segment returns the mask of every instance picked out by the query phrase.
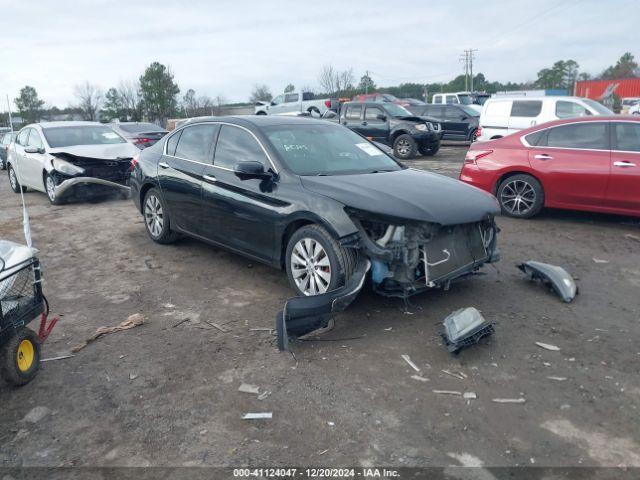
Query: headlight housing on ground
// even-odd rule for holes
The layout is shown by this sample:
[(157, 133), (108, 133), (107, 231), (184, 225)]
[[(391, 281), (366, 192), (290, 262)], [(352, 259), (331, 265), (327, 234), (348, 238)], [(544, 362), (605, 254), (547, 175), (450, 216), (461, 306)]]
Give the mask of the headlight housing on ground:
[(83, 173), (85, 170), (71, 163), (60, 159), (54, 158), (52, 164), (55, 170), (61, 173), (68, 175), (75, 175)]

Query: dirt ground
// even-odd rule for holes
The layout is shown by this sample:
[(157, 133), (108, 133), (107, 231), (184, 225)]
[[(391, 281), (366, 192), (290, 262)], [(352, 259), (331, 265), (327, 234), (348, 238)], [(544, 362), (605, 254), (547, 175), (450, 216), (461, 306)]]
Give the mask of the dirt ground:
[[(273, 327), (275, 314), (292, 294), (284, 273), (188, 238), (168, 247), (152, 243), (131, 200), (107, 200), (51, 206), (43, 193), (26, 193), (34, 241), (45, 269), (45, 291), (55, 313), (64, 316), (43, 348), (43, 358), (62, 356), (101, 326), (116, 325), (135, 312), (147, 318), (144, 326), (102, 337), (69, 359), (47, 362), (33, 383), (17, 389), (0, 382), (0, 466), (226, 466), (349, 465), (428, 466), (473, 465), (597, 466), (640, 465), (640, 374), (640, 241), (640, 223), (637, 219), (573, 212), (548, 211), (529, 222), (499, 218), (502, 261), (483, 270), (486, 274), (455, 285), (448, 292), (434, 291), (413, 298), (410, 312), (404, 312), (400, 301), (381, 298), (366, 290), (336, 321), (335, 329), (314, 340), (294, 344), (295, 356), (277, 351), (273, 334), (262, 329)], [(453, 358), (438, 338), (443, 318), (454, 310), (473, 305), (496, 324), (496, 335)], [(565, 304), (542, 287), (526, 281), (514, 264), (531, 259), (562, 265), (577, 278), (580, 294), (572, 304)], [(4, 171), (0, 179), (0, 238), (22, 241), (20, 197), (11, 191)], [(412, 166), (457, 177), (466, 148), (446, 145), (436, 157), (406, 162)], [(433, 393), (433, 389), (477, 393), (476, 400)], [(246, 412), (274, 412), (271, 420), (241, 420)], [(416, 373), (400, 356), (407, 353), (428, 381), (412, 379)], [(242, 382), (259, 386), (262, 396), (237, 391)], [(524, 404), (494, 403), (494, 398), (525, 398)], [(561, 351), (542, 350), (535, 342), (557, 345)], [(442, 372), (464, 373), (463, 380)]]

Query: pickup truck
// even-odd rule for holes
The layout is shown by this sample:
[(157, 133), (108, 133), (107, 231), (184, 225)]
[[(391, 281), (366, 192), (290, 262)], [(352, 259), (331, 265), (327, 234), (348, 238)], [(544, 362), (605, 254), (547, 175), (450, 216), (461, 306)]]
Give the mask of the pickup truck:
[(419, 117), (414, 115), (403, 107), (392, 103), (366, 102), (347, 102), (342, 105), (340, 112), (339, 123), (374, 141), (391, 146), (395, 157), (402, 160), (410, 159), (416, 156), (418, 151), (423, 155), (431, 156), (436, 154), (440, 147), (442, 132), (438, 121), (432, 118), (423, 116)]
[(316, 117), (320, 117), (330, 110), (338, 112), (339, 106), (339, 100), (327, 98), (325, 99), (315, 99), (313, 93), (309, 92), (292, 92), (279, 95), (270, 102), (258, 102), (255, 106), (255, 115), (294, 115), (307, 114)]

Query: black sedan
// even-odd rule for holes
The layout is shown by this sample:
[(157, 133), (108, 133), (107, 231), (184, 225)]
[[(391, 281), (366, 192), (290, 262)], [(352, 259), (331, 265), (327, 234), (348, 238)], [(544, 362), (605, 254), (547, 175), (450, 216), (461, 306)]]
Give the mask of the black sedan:
[(159, 243), (170, 243), (183, 233), (286, 270), (290, 282), (298, 295), (316, 295), (330, 292), (343, 286), (363, 258), (370, 260), (374, 290), (385, 295), (403, 297), (434, 287), (446, 287), (452, 280), (476, 272), (483, 264), (497, 259), (496, 228), (492, 217), (500, 210), (493, 196), (456, 180), (426, 172), (405, 168), (369, 141), (345, 127), (321, 120), (295, 117), (249, 116), (199, 118), (187, 123), (151, 147), (142, 151), (134, 161), (131, 181), (132, 195), (151, 239)]

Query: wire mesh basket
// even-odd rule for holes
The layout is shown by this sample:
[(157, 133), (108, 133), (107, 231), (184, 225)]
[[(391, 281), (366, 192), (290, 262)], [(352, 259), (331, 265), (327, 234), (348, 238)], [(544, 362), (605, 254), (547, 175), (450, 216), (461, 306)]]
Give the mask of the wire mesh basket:
[(42, 294), (40, 265), (38, 259), (33, 257), (5, 271), (0, 271), (0, 337), (9, 330), (25, 325), (45, 311), (45, 302)]

